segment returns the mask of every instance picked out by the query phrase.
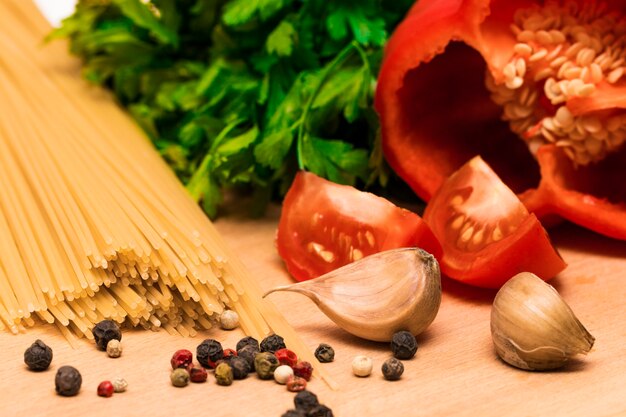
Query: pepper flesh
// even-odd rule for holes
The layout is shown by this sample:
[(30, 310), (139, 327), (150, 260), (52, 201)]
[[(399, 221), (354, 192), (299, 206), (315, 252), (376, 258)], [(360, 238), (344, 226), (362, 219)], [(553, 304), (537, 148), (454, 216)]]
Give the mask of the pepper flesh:
[[(376, 93), (376, 106), (381, 118), (384, 153), (390, 164), (421, 198), (428, 201), (446, 178), (465, 162), (477, 154), (482, 155), (510, 188), (516, 192), (528, 208), (544, 220), (558, 216), (608, 236), (626, 240), (626, 184), (622, 180), (626, 164), (626, 152), (619, 135), (609, 135), (613, 142), (601, 138), (621, 123), (626, 105), (626, 77), (622, 77), (619, 42), (626, 44), (626, 6), (625, 2), (611, 1), (601, 7), (599, 2), (581, 0), (562, 2), (462, 0), (419, 0), (396, 30), (387, 47)], [(569, 135), (554, 134), (554, 120), (569, 121), (570, 116), (593, 130), (578, 144)], [(560, 66), (552, 75), (538, 74), (582, 40), (598, 50), (584, 52), (567, 58), (574, 62), (559, 75)], [(537, 13), (547, 18), (567, 10), (580, 21), (555, 23), (539, 28), (525, 22)], [(590, 21), (611, 16), (610, 34), (602, 24), (602, 45), (598, 45)], [(526, 88), (525, 99), (531, 96), (532, 105), (520, 108), (508, 105), (499, 92), (519, 98)], [(540, 29), (554, 37), (547, 46), (536, 39)], [(533, 29), (534, 40), (526, 42), (519, 38), (521, 31)], [(549, 89), (562, 81), (566, 91), (558, 97)], [(601, 60), (608, 46), (614, 55), (610, 64)], [(599, 73), (593, 63), (606, 67), (599, 82), (591, 82)], [(582, 34), (561, 33), (567, 24)], [(518, 112), (529, 120), (514, 119)], [(515, 67), (520, 57), (525, 59), (519, 68)], [(543, 31), (539, 40), (547, 40)], [(485, 88), (485, 73), (489, 88)]]

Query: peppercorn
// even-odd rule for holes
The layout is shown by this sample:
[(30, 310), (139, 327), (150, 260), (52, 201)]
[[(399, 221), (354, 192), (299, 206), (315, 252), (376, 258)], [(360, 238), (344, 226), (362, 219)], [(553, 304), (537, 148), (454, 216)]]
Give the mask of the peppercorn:
[(190, 380), (190, 376), (188, 371), (183, 368), (177, 368), (172, 371), (170, 375), (170, 379), (172, 384), (176, 387), (184, 387), (188, 385)]
[(237, 356), (237, 351), (229, 348), (223, 350), (223, 359), (225, 359), (229, 360), (232, 358)]
[(303, 378), (293, 375), (287, 380), (286, 386), (288, 391), (293, 392), (299, 392), (305, 390), (307, 385), (307, 381)]
[(186, 349), (180, 349), (175, 352), (172, 357), (170, 362), (173, 369), (182, 368), (188, 369), (192, 364), (193, 360), (193, 356), (192, 352)]
[(233, 372), (231, 366), (227, 363), (224, 362), (219, 364), (215, 369), (215, 374), (216, 380), (218, 385), (226, 386), (230, 386), (233, 382)]
[(309, 417), (333, 417), (333, 414), (331, 409), (323, 404), (318, 404), (318, 405), (307, 411), (306, 416)]
[(418, 348), (416, 340), (414, 336), (410, 332), (406, 331), (399, 331), (393, 335), (391, 343), (391, 349), (395, 358), (400, 359), (411, 359), (415, 354)]
[(395, 380), (399, 380), (404, 371), (404, 366), (401, 361), (396, 358), (390, 358), (384, 362), (382, 366), (382, 372), (385, 379), (391, 381)]
[(282, 385), (285, 385), (290, 377), (293, 377), (294, 375), (293, 369), (288, 365), (279, 365), (274, 371), (274, 380), (278, 383)]
[(103, 381), (98, 385), (97, 390), (97, 395), (103, 397), (110, 397), (112, 396), (114, 392), (114, 388), (113, 384), (109, 381)]
[(301, 410), (291, 409), (280, 415), (282, 416), (280, 417), (307, 417), (305, 412)]
[(123, 378), (118, 377), (113, 380), (112, 383), (114, 390), (115, 393), (119, 393), (124, 392), (127, 390), (128, 385), (127, 381)]
[(248, 346), (248, 345), (252, 346), (256, 348), (256, 350), (260, 351), (260, 347), (259, 343), (256, 338), (249, 336), (247, 336), (238, 341), (236, 345), (236, 350), (239, 352), (244, 346)]
[(312, 365), (309, 362), (305, 361), (300, 361), (293, 367), (294, 373), (295, 375), (303, 378), (307, 381), (309, 381), (312, 375), (313, 369)]
[(42, 341), (38, 339), (24, 351), (24, 361), (28, 368), (34, 371), (42, 371), (47, 370), (52, 360), (53, 356), (52, 349), (48, 346)]
[(274, 370), (280, 365), (275, 355), (269, 352), (260, 352), (255, 357), (255, 366), (256, 372), (261, 379), (271, 379), (273, 376)]
[(233, 379), (238, 380), (245, 379), (251, 370), (248, 361), (244, 358), (237, 356), (231, 358), (230, 363), (229, 363), (232, 369), (233, 373)]
[(193, 367), (189, 370), (190, 380), (192, 382), (197, 383), (201, 383), (206, 381), (208, 377), (208, 374), (205, 368), (201, 367)]
[(113, 358), (117, 358), (121, 356), (123, 349), (120, 341), (116, 339), (113, 339), (108, 342), (106, 347), (106, 351), (109, 357)]
[(319, 405), (318, 397), (312, 392), (307, 390), (302, 391), (297, 393), (294, 398), (294, 404), (296, 409), (306, 412), (318, 405)]
[(370, 375), (373, 367), (373, 363), (372, 359), (363, 355), (359, 355), (354, 358), (352, 362), (352, 366), (353, 374), (360, 377), (366, 377)]
[(223, 357), (215, 362), (213, 366), (214, 368), (218, 365), (223, 362), (227, 363), (230, 365), (233, 358), (237, 357), (237, 353), (235, 350), (231, 349), (224, 349), (223, 352)]
[(238, 357), (245, 359), (248, 363), (249, 368), (250, 372), (255, 371), (255, 356), (260, 352), (258, 347), (251, 345), (247, 345), (242, 347), (242, 348), (238, 350)]
[(223, 358), (224, 352), (221, 343), (213, 339), (205, 339), (197, 348), (196, 355), (197, 359), (200, 364), (206, 368), (214, 368), (215, 364), (218, 360)]
[(283, 348), (278, 350), (274, 353), (278, 360), (281, 365), (287, 365), (293, 368), (297, 364), (298, 360), (297, 355), (292, 351), (286, 348)]
[(55, 389), (58, 394), (64, 396), (73, 396), (77, 394), (81, 388), (82, 380), (81, 375), (77, 369), (71, 366), (62, 366), (57, 371), (55, 378)]
[(335, 354), (334, 350), (329, 344), (322, 343), (315, 349), (315, 356), (320, 362), (324, 363), (333, 362)]
[(100, 350), (105, 351), (109, 341), (115, 339), (121, 342), (122, 335), (120, 329), (118, 325), (115, 321), (111, 320), (103, 320), (95, 325), (92, 331), (96, 345)]
[(278, 350), (286, 347), (286, 346), (282, 337), (276, 334), (273, 334), (266, 337), (262, 340), (260, 344), (260, 348), (261, 352), (269, 352), (273, 354)]
[(231, 330), (237, 328), (239, 325), (239, 317), (237, 313), (232, 310), (225, 310), (220, 314), (219, 318), (221, 327), (225, 330)]

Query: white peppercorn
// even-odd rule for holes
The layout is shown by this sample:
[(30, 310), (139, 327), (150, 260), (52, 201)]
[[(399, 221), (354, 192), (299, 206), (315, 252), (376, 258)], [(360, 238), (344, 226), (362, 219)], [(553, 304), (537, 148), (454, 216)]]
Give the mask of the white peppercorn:
[(106, 351), (109, 357), (113, 358), (117, 358), (121, 356), (123, 349), (122, 345), (120, 341), (116, 339), (113, 339), (108, 342), (106, 347)]
[(288, 365), (279, 365), (274, 371), (274, 378), (276, 382), (282, 385), (286, 384), (289, 379), (289, 378), (294, 376), (294, 372), (292, 368)]
[(224, 310), (220, 316), (220, 324), (223, 330), (231, 330), (237, 328), (239, 325), (239, 316), (235, 311), (231, 310)]
[(371, 358), (363, 355), (359, 355), (354, 358), (352, 362), (352, 366), (353, 374), (360, 377), (366, 377), (370, 375), (372, 371), (373, 367), (373, 362)]
[(113, 380), (112, 383), (114, 390), (115, 393), (119, 393), (127, 391), (128, 383), (124, 378), (118, 377)]

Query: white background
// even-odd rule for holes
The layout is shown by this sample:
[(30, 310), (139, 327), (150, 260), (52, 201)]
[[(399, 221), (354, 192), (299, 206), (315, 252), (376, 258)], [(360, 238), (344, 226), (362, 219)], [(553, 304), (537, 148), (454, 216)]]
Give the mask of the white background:
[(57, 26), (63, 18), (68, 16), (73, 13), (74, 8), (75, 0), (34, 0), (34, 2), (53, 25)]

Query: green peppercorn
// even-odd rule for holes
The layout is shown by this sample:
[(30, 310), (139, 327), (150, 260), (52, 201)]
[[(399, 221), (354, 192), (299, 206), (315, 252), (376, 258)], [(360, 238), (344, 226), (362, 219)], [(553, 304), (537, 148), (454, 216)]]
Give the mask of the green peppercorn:
[(64, 396), (75, 396), (79, 391), (81, 387), (82, 381), (81, 375), (77, 369), (71, 366), (62, 366), (57, 371), (55, 378), (55, 389), (58, 394)]
[(394, 357), (398, 359), (411, 359), (415, 354), (418, 348), (416, 339), (415, 339), (414, 335), (407, 331), (399, 331), (392, 336), (391, 347), (392, 352)]
[(245, 358), (237, 356), (233, 356), (230, 360), (230, 365), (232, 369), (233, 373), (233, 379), (238, 380), (245, 379), (250, 371), (251, 371), (250, 366), (248, 362)]
[(320, 362), (324, 363), (333, 362), (335, 354), (334, 350), (329, 344), (321, 343), (315, 351), (315, 356)]
[(401, 361), (395, 358), (390, 358), (384, 362), (382, 366), (382, 371), (384, 378), (391, 381), (395, 380), (399, 380), (404, 371), (404, 366)]
[(28, 347), (24, 353), (24, 361), (28, 368), (34, 371), (42, 371), (48, 369), (53, 357), (52, 349), (48, 346), (41, 340), (37, 339), (30, 347)]
[(109, 341), (115, 339), (121, 342), (122, 336), (120, 328), (116, 322), (112, 320), (103, 320), (96, 324), (92, 330), (95, 342), (97, 346), (100, 350), (105, 351)]
[(221, 362), (215, 369), (215, 374), (216, 380), (218, 385), (227, 386), (231, 385), (233, 382), (233, 371), (230, 365), (225, 362)]
[(255, 357), (255, 368), (259, 378), (264, 379), (269, 379), (273, 378), (274, 371), (280, 364), (278, 360), (275, 355), (269, 352), (260, 352)]
[(260, 344), (260, 348), (261, 352), (267, 352), (274, 353), (280, 349), (286, 348), (286, 346), (283, 338), (277, 334), (273, 334), (266, 337), (262, 340)]
[(172, 371), (170, 375), (171, 383), (176, 387), (184, 387), (188, 385), (190, 381), (190, 377), (189, 373), (186, 369), (182, 368), (177, 368)]

